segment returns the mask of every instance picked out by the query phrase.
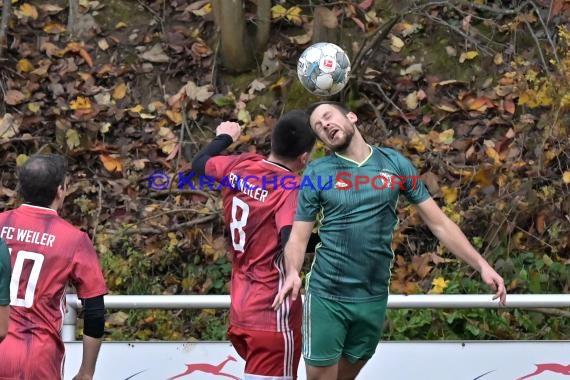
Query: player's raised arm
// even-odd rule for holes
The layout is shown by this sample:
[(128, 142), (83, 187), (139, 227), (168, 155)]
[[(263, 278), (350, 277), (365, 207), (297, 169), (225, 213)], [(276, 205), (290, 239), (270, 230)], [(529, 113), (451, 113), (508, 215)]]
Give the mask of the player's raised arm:
[(205, 147), (197, 153), (192, 162), (192, 170), (199, 175), (206, 175), (206, 162), (212, 157), (218, 155), (238, 139), (241, 133), (241, 126), (235, 122), (223, 122), (216, 128), (216, 137)]
[(456, 224), (446, 216), (432, 198), (428, 199), (418, 204), (417, 208), (420, 216), (436, 237), (456, 256), (464, 261), (479, 272), (483, 281), (493, 289), (496, 293), (494, 299), (499, 299), (501, 305), (505, 305), (506, 301), (506, 290), (503, 279), (475, 249), (470, 243), (464, 234)]
[(273, 306), (276, 310), (280, 306), (289, 293), (291, 293), (292, 300), (296, 300), (301, 287), (300, 271), (301, 271), (308, 243), (311, 237), (312, 231), (314, 226), (314, 222), (296, 221), (293, 224), (292, 230), (284, 250), (284, 256), (286, 272), (286, 278), (283, 287), (281, 288), (274, 301)]

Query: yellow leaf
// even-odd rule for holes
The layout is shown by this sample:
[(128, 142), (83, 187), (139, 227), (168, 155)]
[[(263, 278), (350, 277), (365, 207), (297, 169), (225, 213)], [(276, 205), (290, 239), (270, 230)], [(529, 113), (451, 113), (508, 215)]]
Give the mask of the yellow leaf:
[(444, 131), (440, 133), (439, 132), (438, 140), (440, 143), (447, 144), (451, 144), (454, 140), (454, 129), (450, 129), (452, 128), (449, 129)]
[(273, 20), (284, 18), (298, 25), (302, 24), (302, 20), (300, 16), (302, 12), (301, 8), (297, 6), (294, 6), (288, 9), (280, 5), (276, 5), (271, 8), (271, 16)]
[(18, 18), (22, 18), (26, 17), (31, 18), (35, 20), (38, 18), (38, 13), (37, 9), (33, 5), (26, 3), (25, 3), (20, 6), (19, 10), (18, 10), (14, 12), (15, 14)]
[(198, 16), (205, 16), (210, 13), (212, 12), (212, 6), (211, 2), (209, 2), (199, 9), (190, 11), (195, 15)]
[(115, 155), (105, 155), (103, 154), (99, 156), (99, 157), (104, 166), (107, 171), (112, 172), (121, 172), (123, 169), (123, 164), (122, 160)]
[(441, 189), (442, 193), (445, 203), (449, 205), (453, 204), (457, 201), (458, 193), (458, 188), (456, 187), (451, 188), (451, 187), (446, 186), (442, 186)]
[(562, 178), (564, 183), (570, 183), (570, 171), (565, 171), (563, 174)]
[(16, 67), (17, 71), (21, 73), (27, 73), (35, 69), (32, 63), (27, 59), (20, 59), (17, 64)]
[(91, 109), (91, 103), (88, 99), (78, 95), (77, 99), (70, 102), (70, 108), (73, 110), (87, 109)]
[(416, 134), (412, 136), (407, 145), (408, 147), (413, 149), (417, 151), (418, 153), (422, 153), (426, 151), (426, 141), (425, 136), (417, 134)]
[(271, 8), (271, 15), (272, 19), (277, 19), (282, 18), (286, 15), (287, 11), (287, 9), (280, 5), (276, 5)]
[(182, 114), (179, 112), (174, 111), (170, 110), (167, 110), (166, 113), (167, 117), (173, 122), (177, 125), (181, 124), (183, 120)]
[(301, 25), (302, 23), (302, 19), (301, 17), (302, 9), (296, 5), (288, 10), (286, 17), (288, 20), (297, 25)]
[(115, 29), (119, 29), (126, 28), (128, 25), (124, 22), (120, 21), (122, 22), (119, 22), (115, 25)]
[(130, 111), (136, 113), (140, 113), (145, 110), (143, 106), (139, 104), (140, 105), (137, 105), (128, 109)]
[(414, 91), (406, 96), (405, 100), (406, 106), (409, 110), (413, 110), (417, 108), (418, 104), (418, 102), (417, 91)]
[(469, 52), (465, 52), (460, 55), (459, 62), (462, 63), (467, 60), (471, 60), (475, 58), (479, 55), (479, 53), (475, 51), (467, 51)]
[(68, 129), (66, 132), (66, 142), (69, 149), (73, 149), (76, 147), (80, 146), (80, 137), (77, 131), (73, 129)]
[(395, 52), (400, 52), (405, 45), (404, 41), (398, 37), (396, 36), (392, 36), (391, 39), (391, 49)]
[(494, 62), (496, 65), (500, 65), (503, 64), (504, 61), (502, 53), (497, 53), (494, 57)]
[(119, 83), (114, 89), (112, 95), (113, 99), (118, 100), (123, 99), (125, 96), (127, 91), (127, 87), (125, 83)]
[(63, 33), (66, 29), (64, 25), (57, 22), (49, 22), (44, 26), (43, 31), (50, 34), (56, 34)]
[(449, 104), (439, 104), (441, 105), (436, 105), (437, 108), (444, 111), (453, 113), (454, 112), (458, 111), (458, 108), (455, 107)]
[(432, 282), (432, 288), (430, 292), (430, 293), (435, 294), (441, 294), (448, 286), (449, 280), (446, 280), (442, 277), (436, 277)]
[(237, 116), (239, 121), (245, 124), (249, 124), (251, 121), (251, 116), (249, 112), (245, 109), (241, 109), (238, 113), (238, 115)]
[(20, 167), (26, 163), (29, 157), (25, 154), (19, 154), (16, 159), (16, 164), (19, 168)]
[(38, 113), (40, 110), (40, 105), (38, 103), (32, 102), (27, 105), (28, 109), (33, 113)]
[(288, 79), (285, 77), (280, 77), (274, 84), (270, 86), (270, 90), (274, 90), (274, 89), (282, 87), (286, 82), (287, 84)]
[(501, 161), (499, 153), (492, 147), (487, 147), (486, 150), (486, 155), (492, 159), (493, 159), (494, 163), (497, 165), (501, 164)]

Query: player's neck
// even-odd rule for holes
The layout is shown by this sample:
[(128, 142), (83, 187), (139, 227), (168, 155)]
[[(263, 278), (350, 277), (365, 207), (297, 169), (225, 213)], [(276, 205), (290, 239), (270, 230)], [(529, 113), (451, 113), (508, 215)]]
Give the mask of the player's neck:
[(292, 171), (292, 166), (290, 162), (280, 159), (276, 157), (272, 154), (271, 154), (267, 157), (267, 161), (271, 162), (282, 167), (287, 170)]
[(336, 153), (355, 162), (361, 163), (368, 158), (371, 152), (371, 148), (362, 137), (361, 135), (357, 133), (352, 138), (350, 143), (347, 148), (342, 151)]

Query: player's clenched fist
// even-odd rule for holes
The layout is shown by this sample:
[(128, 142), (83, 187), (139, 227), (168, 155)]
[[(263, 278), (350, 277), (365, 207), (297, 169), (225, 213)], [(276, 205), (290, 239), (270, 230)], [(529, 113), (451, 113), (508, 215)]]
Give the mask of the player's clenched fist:
[(219, 124), (216, 130), (216, 135), (227, 134), (231, 136), (234, 142), (238, 139), (241, 133), (241, 126), (236, 122), (231, 122), (227, 121), (220, 124)]

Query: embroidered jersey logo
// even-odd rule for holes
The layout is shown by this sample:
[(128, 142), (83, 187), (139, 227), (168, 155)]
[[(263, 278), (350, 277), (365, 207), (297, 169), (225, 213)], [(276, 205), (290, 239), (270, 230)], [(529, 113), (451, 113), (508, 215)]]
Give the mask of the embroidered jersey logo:
[(335, 188), (338, 189), (346, 188), (352, 185), (344, 181), (340, 180), (335, 184)]

